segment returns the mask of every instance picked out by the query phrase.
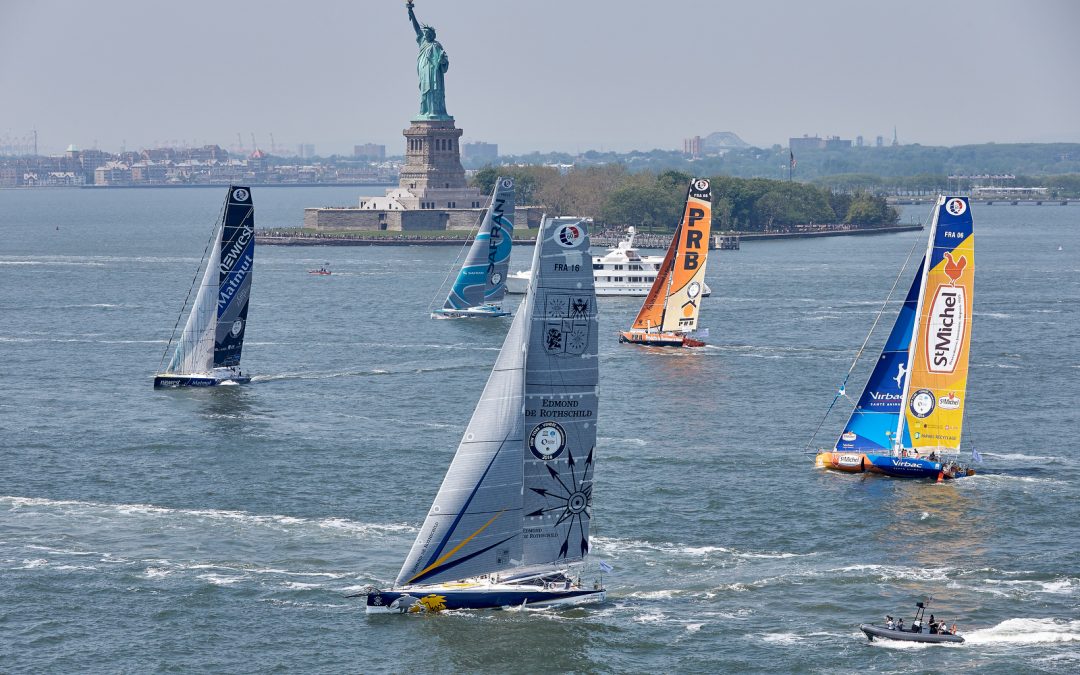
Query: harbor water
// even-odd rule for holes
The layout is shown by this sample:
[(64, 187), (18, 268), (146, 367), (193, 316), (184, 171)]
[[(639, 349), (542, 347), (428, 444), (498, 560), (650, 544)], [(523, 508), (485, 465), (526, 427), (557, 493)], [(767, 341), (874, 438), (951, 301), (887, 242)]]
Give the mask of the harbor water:
[[(258, 247), (242, 370), (255, 377), (248, 386), (157, 392), (151, 386), (224, 198), (224, 189), (185, 189), (0, 191), (0, 672), (523, 672), (896, 672), (1063, 673), (1080, 671), (1080, 453), (1074, 440), (1080, 377), (1080, 207), (975, 204), (977, 278), (964, 453), (976, 447), (984, 459), (975, 477), (939, 484), (818, 471), (806, 448), (913, 245), (921, 253), (926, 232), (744, 243), (741, 250), (712, 252), (701, 324), (710, 329), (709, 347), (653, 352), (616, 341), (639, 308), (640, 298), (600, 298), (601, 396), (593, 510), (593, 556), (610, 564), (608, 602), (586, 608), (367, 617), (353, 592), (392, 581), (416, 534), (496, 358), (509, 321), (432, 321), (427, 312), (443, 299), (455, 247)], [(931, 646), (865, 640), (856, 625), (914, 613), (914, 603), (932, 593), (931, 611), (966, 635), (965, 645)], [(356, 202), (357, 188), (255, 188), (257, 226), (295, 226), (305, 206)], [(892, 322), (886, 315), (847, 387), (858, 392)], [(850, 408), (840, 401), (809, 449), (832, 446)], [(517, 248), (511, 269), (527, 268), (532, 247)], [(903, 222), (926, 216), (930, 208), (905, 206)], [(330, 277), (306, 273), (328, 263)]]

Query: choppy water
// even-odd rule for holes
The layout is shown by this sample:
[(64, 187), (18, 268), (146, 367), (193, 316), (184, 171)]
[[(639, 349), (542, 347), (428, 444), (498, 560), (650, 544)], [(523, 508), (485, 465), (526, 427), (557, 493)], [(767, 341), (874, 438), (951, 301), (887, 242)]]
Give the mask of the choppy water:
[[(601, 409), (593, 551), (616, 567), (607, 604), (585, 609), (368, 618), (348, 593), (393, 579), (472, 411), (508, 324), (430, 320), (426, 311), (458, 250), (451, 248), (259, 248), (243, 369), (257, 375), (252, 385), (205, 391), (153, 391), (150, 384), (224, 194), (220, 189), (110, 191), (0, 191), (0, 671), (433, 672), (783, 672), (1076, 672), (1080, 667), (1077, 409), (1080, 369), (1080, 210), (1072, 206), (976, 206), (978, 279), (967, 427), (986, 460), (979, 477), (941, 485), (818, 472), (802, 453), (910, 247), (924, 233), (744, 244), (742, 251), (713, 254), (703, 315), (713, 345), (701, 350), (656, 354), (616, 343), (615, 333), (633, 318), (636, 299), (602, 300)], [(936, 595), (935, 614), (958, 623), (969, 641), (960, 647), (867, 643), (855, 625), (910, 611), (924, 593)], [(257, 220), (262, 226), (295, 224), (303, 206), (353, 202), (355, 189), (255, 189)], [(828, 419), (817, 443), (831, 445), (845, 415)], [(305, 274), (329, 261), (332, 277)], [(515, 269), (526, 266), (530, 249), (517, 250)]]

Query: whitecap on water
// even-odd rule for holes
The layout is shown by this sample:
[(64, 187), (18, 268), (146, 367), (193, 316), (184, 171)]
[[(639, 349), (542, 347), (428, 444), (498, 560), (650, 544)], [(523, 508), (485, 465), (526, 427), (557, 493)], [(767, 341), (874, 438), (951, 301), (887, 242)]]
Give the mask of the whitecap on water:
[(668, 554), (704, 558), (714, 554), (724, 554), (734, 558), (755, 559), (782, 559), (796, 557), (805, 557), (815, 555), (811, 553), (800, 553), (776, 551), (742, 551), (726, 547), (710, 545), (698, 546), (689, 546), (685, 544), (664, 542), (656, 543), (639, 540), (628, 540), (593, 536), (593, 545), (601, 550), (613, 552), (643, 552), (656, 551)]
[(986, 458), (992, 458), (996, 460), (1027, 462), (1037, 461), (1048, 462), (1054, 462), (1059, 458), (1050, 456), (1030, 455), (1015, 453), (1003, 453), (983, 452), (982, 455)]
[(771, 643), (786, 644), (793, 644), (802, 640), (802, 637), (793, 633), (772, 633), (759, 636), (761, 640)]
[(211, 509), (176, 509), (146, 504), (115, 504), (10, 496), (0, 496), (0, 505), (8, 504), (11, 511), (36, 510), (61, 511), (73, 517), (100, 517), (102, 512), (136, 518), (193, 518), (210, 522), (233, 523), (284, 530), (295, 528), (316, 527), (323, 530), (339, 530), (353, 534), (373, 536), (416, 531), (415, 527), (406, 524), (357, 522), (341, 518), (312, 519), (292, 516), (272, 514), (253, 514), (248, 512)]
[(986, 579), (983, 583), (1014, 588), (1019, 590), (1059, 595), (1075, 595), (1080, 587), (1076, 579), (1065, 577), (1056, 579), (1047, 581), (1041, 580), (1032, 580), (1012, 579), (1008, 580)]
[(245, 577), (239, 576), (228, 576), (217, 574), (204, 574), (197, 577), (214, 585), (218, 585), (225, 586), (234, 584), (243, 581)]

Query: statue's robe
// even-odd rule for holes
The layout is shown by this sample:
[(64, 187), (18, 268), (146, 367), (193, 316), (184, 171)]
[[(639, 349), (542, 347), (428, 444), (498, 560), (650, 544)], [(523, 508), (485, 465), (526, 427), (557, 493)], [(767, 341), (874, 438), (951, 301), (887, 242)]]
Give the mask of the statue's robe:
[(417, 37), (419, 49), (417, 60), (417, 70), (421, 95), (421, 114), (446, 115), (444, 74), (448, 68), (448, 58), (445, 51), (438, 41), (426, 41), (422, 35)]

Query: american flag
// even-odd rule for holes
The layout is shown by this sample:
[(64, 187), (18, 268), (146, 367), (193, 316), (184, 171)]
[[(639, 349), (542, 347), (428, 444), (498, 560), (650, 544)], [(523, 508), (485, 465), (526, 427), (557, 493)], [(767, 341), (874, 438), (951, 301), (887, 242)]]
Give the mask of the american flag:
[(794, 156), (793, 151), (789, 150), (790, 159), (789, 160), (789, 164), (791, 168), (795, 168), (797, 164), (796, 160)]

